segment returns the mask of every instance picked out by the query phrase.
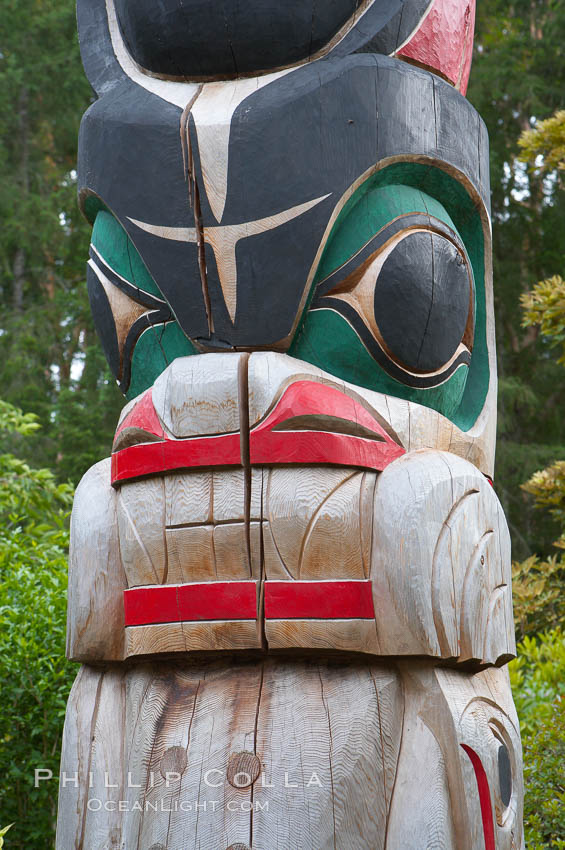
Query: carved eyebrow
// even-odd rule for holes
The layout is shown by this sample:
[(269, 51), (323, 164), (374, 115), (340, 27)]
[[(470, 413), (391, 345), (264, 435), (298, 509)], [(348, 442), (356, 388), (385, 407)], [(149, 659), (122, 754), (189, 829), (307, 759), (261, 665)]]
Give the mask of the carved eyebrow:
[(272, 428), (273, 431), (296, 431), (300, 430), (319, 431), (341, 434), (379, 441), (386, 442), (385, 438), (380, 434), (359, 423), (332, 415), (304, 414), (299, 416), (292, 417), (279, 423)]
[(409, 213), (399, 216), (388, 223), (366, 242), (358, 251), (316, 285), (316, 298), (322, 296), (332, 290), (346, 277), (351, 274), (366, 260), (383, 248), (389, 240), (402, 231), (418, 228), (436, 232), (455, 244), (458, 249), (464, 251), (464, 246), (458, 234), (450, 227), (439, 219), (426, 213)]

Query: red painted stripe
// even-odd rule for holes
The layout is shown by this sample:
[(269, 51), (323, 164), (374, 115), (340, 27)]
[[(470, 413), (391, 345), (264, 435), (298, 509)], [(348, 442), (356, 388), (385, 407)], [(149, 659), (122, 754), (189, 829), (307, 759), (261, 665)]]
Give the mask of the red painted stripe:
[(207, 437), (198, 437), (181, 440), (166, 440), (162, 442), (141, 444), (126, 448), (112, 455), (112, 484), (126, 480), (143, 476), (160, 474), (171, 470), (195, 467), (241, 465), (240, 440), (239, 434), (227, 434)]
[(265, 581), (265, 618), (270, 619), (292, 619), (297, 618), (320, 619), (375, 619), (371, 581), (357, 581), (338, 580), (334, 581)]
[(495, 840), (493, 815), (490, 790), (487, 776), (479, 756), (472, 748), (464, 744), (460, 744), (469, 757), (472, 763), (475, 773), (478, 789), (483, 826), (483, 830), (485, 846), (485, 850), (496, 850)]
[(124, 591), (125, 625), (132, 626), (189, 621), (257, 619), (257, 583), (253, 581), (234, 581), (232, 582), (214, 582), (177, 585), (169, 585), (133, 588)]

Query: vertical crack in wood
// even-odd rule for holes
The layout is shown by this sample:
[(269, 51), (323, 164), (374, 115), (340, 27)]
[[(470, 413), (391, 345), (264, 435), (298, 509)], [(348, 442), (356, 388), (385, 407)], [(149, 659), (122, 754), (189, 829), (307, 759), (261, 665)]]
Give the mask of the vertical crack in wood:
[[(143, 795), (143, 803), (141, 815), (139, 822), (137, 841), (135, 850), (141, 850), (141, 845), (140, 845), (142, 834), (145, 813), (147, 809), (147, 794), (150, 787), (150, 782), (152, 774), (151, 768), (158, 735), (158, 730), (162, 724), (162, 716), (158, 718), (158, 719), (153, 730), (151, 748), (147, 764), (148, 772), (146, 779)], [(153, 685), (154, 677), (151, 681), (151, 685)], [(168, 700), (164, 702), (167, 704)]]
[[(87, 782), (90, 775), (92, 762), (92, 753), (101, 697), (101, 693), (105, 672), (102, 672), (98, 681), (96, 693), (93, 713), (90, 732), (90, 743), (87, 767)], [(82, 850), (85, 840), (86, 820), (88, 812), (88, 792), (84, 797), (80, 838), (77, 846), (77, 850)]]
[(380, 700), (377, 686), (370, 664), (368, 664), (368, 668), (375, 692), (377, 704), (377, 709), (379, 728), (379, 735), (381, 750), (381, 760), (383, 775), (383, 789), (385, 801), (385, 808), (386, 816), (388, 816), (390, 801), (387, 793), (386, 772), (386, 764), (384, 747), (383, 728), (382, 726), (383, 722), (380, 703)]
[[(258, 727), (260, 708), (263, 689), (265, 666), (264, 660), (261, 664), (261, 670), (258, 695), (254, 727), (254, 753), (257, 757), (257, 741)], [(249, 843), (251, 849), (253, 846), (253, 826), (254, 804), (254, 783), (252, 783), (250, 790), (250, 803), (251, 807), (250, 816), (250, 824)]]
[(390, 815), (392, 808), (392, 803), (396, 786), (404, 741), (404, 730), (406, 711), (406, 691), (404, 677), (400, 675), (400, 670), (396, 667), (394, 669), (396, 674), (400, 679), (400, 684), (402, 704), (402, 714), (400, 723), (399, 738), (400, 741), (396, 757), (395, 773), (390, 794), (390, 805), (386, 812), (384, 841), (383, 846), (383, 850), (387, 850), (388, 837), (389, 831)]
[(259, 538), (259, 556), (260, 560), (259, 571), (260, 591), (258, 617), (260, 628), (260, 632), (261, 644), (264, 649), (268, 649), (268, 643), (266, 631), (265, 612), (265, 587), (266, 575), (265, 558), (264, 535), (264, 515), (263, 511), (264, 505), (264, 479), (265, 471), (263, 467), (261, 470), (261, 484)]
[[(190, 746), (191, 732), (194, 717), (195, 713), (197, 700), (201, 683), (201, 680), (199, 679), (194, 696), (192, 711), (188, 727), (186, 751), (187, 757), (187, 766), (188, 764), (188, 755)], [(166, 840), (166, 847), (169, 847), (169, 839), (171, 824), (171, 817), (173, 810), (172, 806), (169, 815)], [(182, 786), (182, 780), (179, 780), (178, 797), (180, 797)]]
[(214, 332), (214, 328), (207, 275), (205, 248), (205, 237), (201, 211), (199, 186), (196, 178), (194, 158), (189, 124), (191, 111), (193, 105), (202, 90), (201, 85), (197, 92), (187, 105), (181, 116), (180, 129), (183, 163), (188, 189), (188, 195), (189, 205), (193, 211), (197, 240), (198, 263), (201, 281), (202, 292), (208, 327), (208, 334), (210, 338)]
[(167, 518), (166, 514), (167, 512), (167, 508), (164, 477), (161, 480), (163, 491), (163, 511), (162, 513), (163, 519), (162, 523), (163, 527), (163, 533), (164, 565), (163, 574), (161, 584), (167, 584), (168, 572), (169, 567), (168, 562), (168, 549), (166, 532)]
[(250, 458), (249, 415), (248, 399), (249, 395), (248, 382), (248, 373), (249, 353), (240, 354), (238, 365), (238, 392), (240, 439), (240, 453), (244, 476), (244, 510), (245, 546), (250, 578), (253, 578), (253, 574), (251, 554), (251, 533), (250, 529), (251, 517), (251, 511), (252, 479)]
[(335, 804), (335, 793), (333, 775), (333, 761), (332, 757), (333, 753), (333, 743), (330, 714), (328, 705), (325, 696), (322, 674), (320, 664), (318, 664), (318, 672), (320, 681), (322, 702), (327, 716), (329, 740), (329, 761), (330, 775), (332, 806), (333, 828), (333, 842), (334, 850), (336, 850), (336, 827)]

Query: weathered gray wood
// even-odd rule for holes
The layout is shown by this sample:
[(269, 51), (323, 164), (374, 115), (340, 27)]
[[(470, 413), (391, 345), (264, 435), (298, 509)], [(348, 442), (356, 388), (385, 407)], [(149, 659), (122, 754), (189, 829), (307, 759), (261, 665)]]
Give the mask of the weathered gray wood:
[[(247, 660), (228, 659), (214, 662), (139, 664), (124, 672), (96, 672), (83, 667), (71, 697), (66, 722), (62, 770), (79, 764), (80, 789), (61, 790), (60, 821), (57, 850), (109, 847), (145, 850), (156, 845), (172, 850), (217, 850), (239, 842), (254, 848), (292, 847), (298, 850), (385, 848), (387, 813), (392, 799), (403, 724), (404, 703), (399, 673), (387, 666), (354, 662)], [(103, 801), (99, 812), (97, 804), (86, 805), (87, 799)]]
[(125, 799), (127, 780), (125, 772), (125, 755), (128, 742), (125, 732), (125, 670), (103, 671), (84, 666), (79, 672), (69, 699), (63, 736), (62, 749), (56, 846), (57, 850), (94, 850), (101, 848), (121, 848), (123, 816), (115, 802)]
[(119, 489), (117, 514), (121, 557), (127, 577), (129, 587), (147, 584), (158, 584), (166, 582), (168, 570), (167, 550), (165, 532), (166, 503), (163, 478), (157, 477), (142, 481), (127, 482)]
[(120, 554), (116, 505), (117, 494), (110, 484), (110, 460), (106, 459), (93, 466), (85, 475), (77, 488), (71, 520), (71, 542), (69, 562), (69, 580), (67, 622), (67, 657), (80, 661), (119, 660), (123, 657), (124, 625), (123, 591), (127, 585)]
[(511, 571), (509, 534), (501, 507), (489, 483), (471, 464), (448, 453), (422, 451), (407, 455), (388, 467), (379, 478), (375, 496), (372, 565), (371, 572), (381, 652), (408, 655), (430, 654), (440, 657), (501, 664), (516, 653), (511, 605)]
[(187, 622), (134, 626), (128, 626), (125, 630), (125, 657), (148, 655), (183, 653), (198, 651), (257, 649), (261, 647), (260, 629), (256, 620), (231, 620), (233, 621)]
[(191, 357), (177, 358), (166, 371), (156, 381), (153, 390), (153, 403), (161, 420), (172, 435), (178, 438), (199, 435), (220, 434), (239, 431), (240, 411), (238, 396), (238, 377), (239, 361), (248, 355), (215, 354), (196, 358)]
[(265, 624), (265, 633), (267, 644), (270, 649), (282, 649), (299, 648), (321, 650), (341, 650), (379, 655), (381, 654), (378, 636), (377, 626), (374, 620), (354, 620), (350, 619), (336, 620), (296, 619), (288, 620), (269, 619)]

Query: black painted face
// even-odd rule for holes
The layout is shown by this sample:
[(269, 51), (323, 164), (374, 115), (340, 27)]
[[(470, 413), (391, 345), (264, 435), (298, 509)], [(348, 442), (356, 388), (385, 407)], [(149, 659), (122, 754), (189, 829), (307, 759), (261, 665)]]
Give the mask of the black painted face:
[[(188, 171), (180, 136), (182, 110), (129, 82), (117, 87), (90, 108), (81, 127), (79, 173), (83, 201), (96, 196), (123, 226), (186, 336), (202, 349), (276, 347), (284, 350), (291, 342), (314, 279), (331, 223), (357, 181), (389, 157), (410, 159), (426, 155), (432, 162), (461, 171), (486, 201), (488, 190), (481, 177), (488, 174), (486, 137), (476, 112), (452, 87), (423, 72), (383, 57), (366, 54), (311, 63), (262, 86), (250, 88), (233, 111), (222, 112), (212, 99), (208, 105), (206, 87), (193, 103), (186, 130), (193, 163)], [(465, 298), (465, 270), (460, 266), (461, 252), (437, 237), (430, 255), (450, 275), (453, 270), (456, 290), (444, 291), (430, 317), (433, 326), (442, 310), (453, 307), (458, 317), (452, 332), (457, 335), (468, 318), (460, 308)], [(389, 320), (381, 309), (381, 333), (394, 358), (413, 368), (427, 370), (436, 356), (425, 342), (419, 354), (391, 344)], [(374, 298), (382, 304), (386, 297), (385, 279), (391, 280), (424, 237), (413, 235), (405, 245), (401, 241), (388, 259), (386, 275), (380, 279)], [(409, 284), (402, 297), (430, 299), (430, 265), (418, 289)], [(191, 200), (198, 189), (205, 273), (199, 260), (198, 235)], [(459, 131), (454, 130), (453, 114), (459, 116)], [(442, 153), (449, 142), (449, 164)], [(317, 115), (313, 133), (311, 115)]]

